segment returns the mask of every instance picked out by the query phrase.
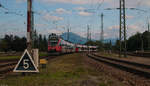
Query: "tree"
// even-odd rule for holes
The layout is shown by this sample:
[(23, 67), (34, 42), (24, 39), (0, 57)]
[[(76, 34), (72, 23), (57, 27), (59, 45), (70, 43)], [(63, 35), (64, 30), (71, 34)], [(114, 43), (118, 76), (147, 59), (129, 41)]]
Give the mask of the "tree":
[(141, 50), (142, 46), (142, 40), (143, 42), (142, 34), (138, 32), (136, 34), (130, 37), (127, 41), (127, 50), (130, 51)]
[(115, 51), (119, 51), (120, 49), (119, 43), (120, 44), (118, 39), (117, 38), (115, 45), (113, 47)]
[(150, 39), (150, 32), (146, 31), (142, 34), (143, 43), (144, 45), (143, 46), (144, 50), (150, 50), (149, 47), (150, 49), (150, 43), (149, 45), (150, 41), (149, 43)]
[(9, 47), (8, 48), (8, 44), (5, 40), (1, 40), (0, 45), (0, 50), (6, 52), (8, 51)]
[(39, 49), (42, 51), (47, 51), (47, 40), (45, 34), (43, 38), (42, 34), (39, 34)]
[(0, 45), (0, 50), (5, 52), (10, 51), (24, 51), (24, 49), (25, 49), (27, 45), (26, 44), (26, 38), (24, 37), (20, 38), (19, 36), (8, 35), (4, 35), (6, 36), (1, 40)]
[(38, 35), (36, 30), (34, 30), (33, 43), (33, 47), (35, 48), (39, 48), (39, 42)]
[(27, 42), (26, 44), (27, 40), (25, 37), (23, 37), (21, 38), (21, 42), (22, 46), (21, 44), (22, 48), (21, 46), (21, 51), (24, 51), (25, 48), (26, 50), (27, 46)]
[(3, 39), (6, 43), (7, 45), (7, 49), (8, 47), (7, 51), (11, 51), (12, 50), (13, 42), (13, 35), (5, 35), (4, 39)]
[(46, 42), (48, 42), (45, 35), (44, 36), (43, 42), (44, 48), (44, 49), (42, 50), (47, 51), (48, 43)]

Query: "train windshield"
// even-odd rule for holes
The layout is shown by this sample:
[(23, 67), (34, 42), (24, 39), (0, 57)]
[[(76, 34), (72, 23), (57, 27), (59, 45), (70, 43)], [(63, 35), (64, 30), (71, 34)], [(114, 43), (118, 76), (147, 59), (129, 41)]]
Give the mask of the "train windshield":
[(59, 38), (58, 37), (56, 34), (52, 34), (50, 35), (49, 36), (49, 42), (50, 46), (56, 46), (58, 43)]
[(58, 40), (50, 40), (49, 42), (51, 46), (56, 46), (58, 42)]

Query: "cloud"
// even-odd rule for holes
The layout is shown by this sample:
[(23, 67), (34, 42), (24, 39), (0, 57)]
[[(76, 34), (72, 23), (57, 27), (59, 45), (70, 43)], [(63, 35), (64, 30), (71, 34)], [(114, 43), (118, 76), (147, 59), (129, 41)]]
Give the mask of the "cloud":
[(135, 25), (130, 25), (129, 24), (128, 29), (132, 30), (131, 29), (135, 31), (135, 30), (139, 30), (140, 29), (139, 26)]
[(12, 28), (10, 29), (12, 30), (6, 29), (8, 28), (4, 28), (0, 30), (0, 38), (3, 38), (5, 34), (6, 36), (6, 34), (11, 35), (9, 34), (13, 35), (22, 36), (20, 37), (26, 36), (26, 32), (25, 34), (26, 30), (24, 27), (24, 29)]
[[(102, 1), (103, 0), (99, 1), (101, 0), (91, 0), (93, 1), (89, 0), (36, 0), (36, 1), (45, 3), (50, 4), (55, 3), (59, 3), (72, 4), (84, 5), (85, 4), (92, 4), (90, 3), (95, 4), (96, 4)], [(16, 0), (17, 4), (18, 3), (26, 2), (28, 0)], [(103, 2), (108, 2), (106, 3), (110, 2), (109, 3), (113, 1), (114, 0), (106, 0)]]
[(93, 14), (91, 13), (82, 11), (78, 13), (80, 16), (91, 16)]
[(61, 35), (63, 32), (59, 30), (53, 29), (49, 29), (51, 30), (47, 30), (47, 33), (57, 33), (55, 34)]
[[(104, 0), (91, 0), (93, 1), (89, 0), (37, 0), (35, 1), (46, 3), (46, 4), (59, 3), (72, 4), (77, 4), (79, 5), (92, 4), (90, 3), (95, 4), (102, 2)], [(28, 0), (16, 0), (17, 4), (18, 3), (26, 2)], [(113, 1), (114, 0), (105, 0), (104, 2), (108, 3), (109, 1), (109, 3)]]
[[(97, 4), (102, 2), (103, 0), (91, 0), (93, 1), (89, 0), (37, 0), (35, 1), (46, 3), (47, 4), (58, 3), (73, 4), (83, 5), (88, 4), (92, 4), (90, 3), (94, 4)], [(143, 6), (146, 7), (144, 6), (150, 7), (150, 0), (126, 0), (126, 7), (132, 7)], [(109, 7), (119, 7), (119, 0), (104, 0), (104, 4), (105, 3), (108, 4)], [(25, 2), (28, 0), (16, 0), (17, 3)]]
[[(46, 3), (61, 3), (74, 4), (88, 4), (92, 1), (88, 0), (38, 0)], [(99, 0), (94, 0), (91, 2), (95, 3)]]
[(130, 25), (127, 26), (127, 31), (132, 34), (136, 33), (137, 32), (143, 32), (147, 29), (143, 27), (139, 24), (137, 22), (136, 24)]
[[(137, 4), (141, 6), (145, 6), (150, 7), (150, 0), (138, 0), (138, 3)], [(133, 0), (135, 1), (137, 0)]]
[(83, 16), (90, 16), (94, 13), (88, 12), (87, 13), (86, 8), (82, 7), (77, 7), (73, 9), (75, 9), (75, 10), (79, 11), (78, 14), (78, 15)]
[(64, 32), (63, 31), (56, 29), (49, 28), (51, 29), (39, 30), (38, 33), (41, 34), (48, 35), (52, 33), (54, 33), (58, 35), (60, 35)]
[[(127, 37), (129, 37), (133, 35), (138, 32), (144, 32), (146, 29), (141, 26), (142, 25), (144, 24), (135, 23), (135, 24), (125, 26), (127, 27), (127, 32), (126, 30), (127, 34)], [(115, 37), (113, 38), (117, 37), (118, 39), (119, 35), (119, 25), (114, 25), (112, 26), (111, 26), (107, 28), (109, 30), (105, 30), (104, 33), (107, 33), (107, 36), (105, 37)]]
[[(97, 2), (99, 2), (99, 0), (92, 0), (92, 1), (91, 0), (35, 0), (39, 2), (43, 2), (48, 4), (52, 4), (52, 3), (80, 4), (80, 5), (83, 5), (83, 4), (91, 4), (91, 3), (94, 3), (97, 4)], [(21, 2), (26, 2), (27, 0), (16, 0), (16, 2), (21, 3)], [(106, 0), (107, 1), (107, 0)], [(108, 0), (109, 1), (109, 0)]]
[(22, 3), (28, 0), (16, 0), (16, 3)]
[(47, 13), (48, 14), (46, 14), (42, 17), (46, 20), (51, 21), (60, 21), (65, 19), (63, 17), (53, 16)]
[(134, 17), (135, 16), (126, 15), (126, 19), (133, 19)]
[(39, 23), (41, 24), (37, 23), (39, 24), (34, 24), (35, 28), (41, 28), (48, 27), (48, 25), (47, 24), (43, 24)]
[(62, 8), (58, 8), (58, 10), (57, 8), (55, 12), (58, 14), (71, 14), (71, 11), (68, 11)]
[(80, 11), (84, 11), (86, 9), (83, 7), (78, 7), (73, 9), (76, 9), (74, 10)]
[(119, 25), (116, 25), (108, 27), (109, 30), (118, 29), (119, 29)]
[(142, 28), (142, 26), (135, 24), (131, 25), (128, 25), (127, 28), (127, 36), (129, 37), (137, 33), (138, 32), (144, 32), (145, 30), (146, 29)]

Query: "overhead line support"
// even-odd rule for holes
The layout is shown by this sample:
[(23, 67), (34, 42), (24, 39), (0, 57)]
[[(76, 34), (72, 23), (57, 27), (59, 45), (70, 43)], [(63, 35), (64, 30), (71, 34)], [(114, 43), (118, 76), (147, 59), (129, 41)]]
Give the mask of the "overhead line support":
[(122, 55), (122, 50), (125, 58), (126, 56), (127, 58), (127, 53), (126, 40), (126, 19), (125, 6), (125, 0), (120, 0), (120, 24), (119, 37), (119, 47), (120, 45), (119, 57), (123, 56)]

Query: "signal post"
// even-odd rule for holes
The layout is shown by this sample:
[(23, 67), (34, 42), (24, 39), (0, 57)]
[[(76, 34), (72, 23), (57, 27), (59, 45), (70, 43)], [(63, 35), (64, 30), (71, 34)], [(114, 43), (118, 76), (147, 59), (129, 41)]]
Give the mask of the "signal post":
[(33, 19), (32, 4), (32, 0), (27, 0), (27, 48), (24, 52), (21, 58), (16, 66), (14, 70), (14, 72), (22, 72), (24, 76), (26, 72), (39, 72), (38, 67), (37, 69), (39, 61), (38, 49), (32, 49), (32, 38), (33, 24)]

